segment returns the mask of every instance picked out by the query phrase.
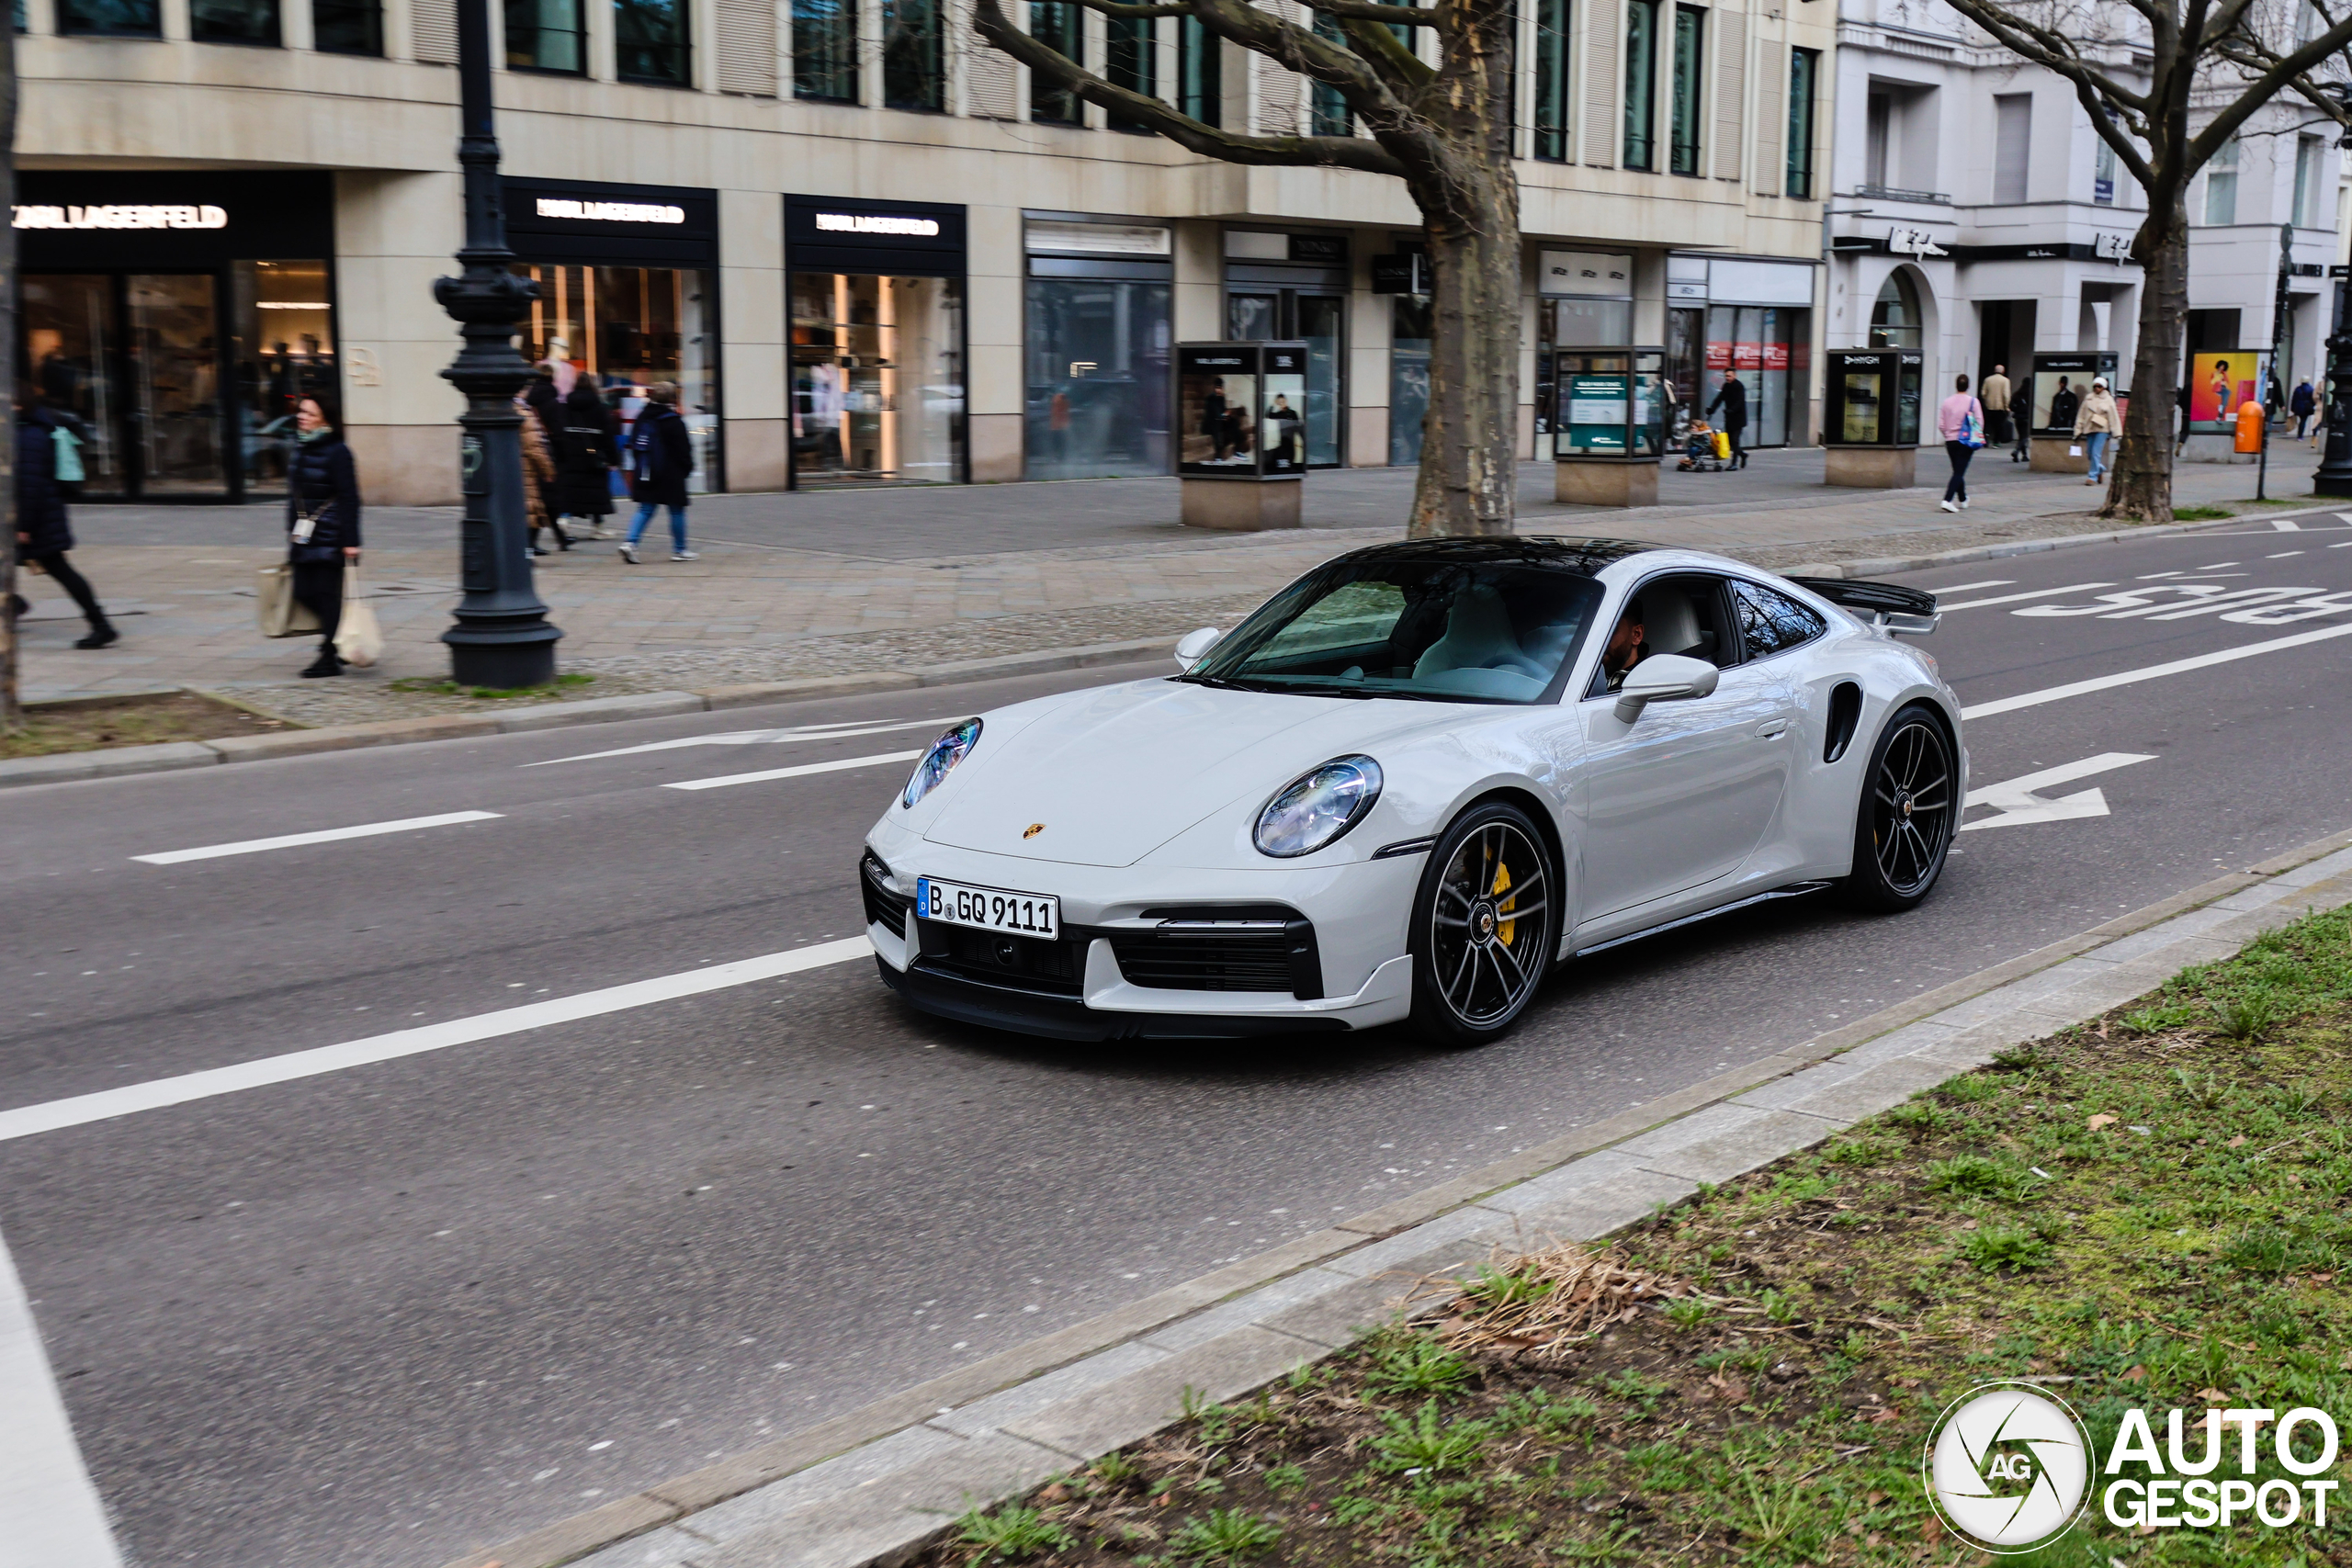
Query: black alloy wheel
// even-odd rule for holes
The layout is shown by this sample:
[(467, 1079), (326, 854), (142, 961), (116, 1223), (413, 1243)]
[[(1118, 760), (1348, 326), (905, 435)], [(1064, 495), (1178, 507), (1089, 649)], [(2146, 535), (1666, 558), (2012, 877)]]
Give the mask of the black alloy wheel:
[(1913, 908), (1926, 897), (1941, 872), (1957, 827), (1962, 804), (1957, 797), (1958, 773), (1951, 743), (1940, 721), (1926, 705), (1915, 704), (1901, 709), (1885, 728), (1871, 755), (1857, 822), (1853, 866), (1845, 885), (1849, 903), (1864, 909), (1893, 913)]
[(1525, 812), (1507, 803), (1492, 802), (1473, 807), (1455, 821), (1432, 852), (1415, 901), (1411, 936), (1414, 968), (1413, 1025), (1441, 1045), (1471, 1047), (1498, 1038), (1514, 1025), (1550, 967), (1559, 931), (1557, 877), (1542, 834)]

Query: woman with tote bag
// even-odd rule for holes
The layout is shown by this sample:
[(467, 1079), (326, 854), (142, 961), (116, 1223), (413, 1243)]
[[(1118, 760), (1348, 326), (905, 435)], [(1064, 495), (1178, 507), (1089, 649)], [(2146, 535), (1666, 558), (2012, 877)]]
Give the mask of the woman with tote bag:
[(288, 508), (288, 558), (294, 600), (316, 618), (322, 638), (316, 660), (300, 672), (305, 678), (334, 677), (344, 673), (336, 645), (345, 588), (346, 567), (356, 569), (361, 554), (361, 505), (354, 457), (335, 430), (319, 396), (310, 395), (299, 401), (296, 416), (298, 441), (289, 467)]

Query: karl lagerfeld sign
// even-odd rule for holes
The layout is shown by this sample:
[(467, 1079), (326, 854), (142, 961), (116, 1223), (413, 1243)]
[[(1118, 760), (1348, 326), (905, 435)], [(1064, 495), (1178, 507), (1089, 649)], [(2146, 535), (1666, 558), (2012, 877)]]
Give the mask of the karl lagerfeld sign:
[(226, 209), (217, 205), (189, 204), (32, 205), (19, 204), (13, 207), (13, 227), (21, 230), (204, 230), (226, 228), (229, 220)]

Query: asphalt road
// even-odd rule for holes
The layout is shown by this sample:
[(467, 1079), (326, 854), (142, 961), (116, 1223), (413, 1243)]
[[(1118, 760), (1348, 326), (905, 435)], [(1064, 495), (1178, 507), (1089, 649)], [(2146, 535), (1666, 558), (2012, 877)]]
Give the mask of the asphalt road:
[[(1612, 952), (1556, 976), (1513, 1039), (1478, 1054), (1434, 1054), (1398, 1033), (1216, 1044), (1046, 1045), (923, 1019), (894, 1004), (863, 959), (11, 1137), (11, 1111), (671, 976), (856, 936), (855, 846), (908, 769), (903, 760), (690, 791), (665, 784), (913, 750), (936, 720), (1111, 671), (11, 792), (0, 924), (14, 932), (0, 1040), (0, 1228), (28, 1284), (88, 1462), (138, 1561), (259, 1568), (421, 1568), (750, 1446), (1645, 1100), (2352, 822), (2350, 637), (2302, 644), (1976, 717), (1966, 734), (1979, 788), (2098, 757), (2111, 764), (2045, 793), (2098, 796), (1965, 833), (1939, 893), (1911, 916), (1870, 920), (1799, 900)], [(2352, 527), (2324, 513), (2287, 532), (2267, 524), (1918, 573), (1954, 607), (1928, 646), (1971, 706), (2352, 624)], [(161, 864), (131, 857), (463, 811), (494, 818)], [(712, 736), (783, 727), (914, 726), (714, 745)]]

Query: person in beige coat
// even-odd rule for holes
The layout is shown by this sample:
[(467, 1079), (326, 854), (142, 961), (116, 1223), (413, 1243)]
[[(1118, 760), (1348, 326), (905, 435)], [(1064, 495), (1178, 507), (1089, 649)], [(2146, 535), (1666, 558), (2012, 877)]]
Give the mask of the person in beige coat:
[(2086, 485), (2098, 485), (2105, 474), (2105, 451), (2110, 442), (2120, 435), (2120, 413), (2104, 376), (2094, 378), (2090, 392), (2082, 399), (2072, 431), (2083, 442), (2090, 463)]

